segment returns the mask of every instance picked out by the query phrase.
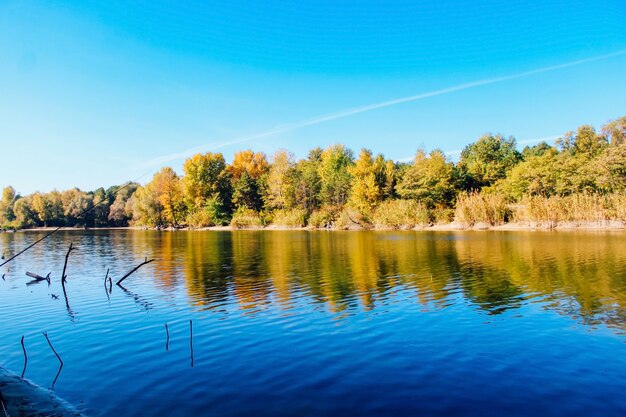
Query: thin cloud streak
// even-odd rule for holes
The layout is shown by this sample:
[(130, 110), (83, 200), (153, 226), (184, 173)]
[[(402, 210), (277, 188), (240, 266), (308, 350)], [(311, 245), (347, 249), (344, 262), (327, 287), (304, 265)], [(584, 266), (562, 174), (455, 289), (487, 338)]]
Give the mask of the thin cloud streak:
[(141, 165), (142, 168), (152, 167), (176, 160), (188, 157), (196, 153), (204, 151), (212, 151), (229, 146), (279, 134), (322, 123), (347, 117), (362, 113), (400, 104), (452, 93), (473, 88), (545, 73), (593, 62), (599, 61), (626, 54), (626, 49), (611, 53), (546, 67), (510, 75), (474, 81), (453, 86), (446, 88), (373, 104), (342, 110), (337, 112), (290, 124), (279, 125), (267, 131), (230, 141), (206, 144), (194, 147), (178, 153), (165, 155), (152, 159)]

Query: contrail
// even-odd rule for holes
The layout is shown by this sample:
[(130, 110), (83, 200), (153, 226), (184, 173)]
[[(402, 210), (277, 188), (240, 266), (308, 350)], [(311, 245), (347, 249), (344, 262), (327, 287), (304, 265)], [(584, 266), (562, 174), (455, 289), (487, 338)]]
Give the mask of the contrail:
[(156, 166), (168, 162), (188, 157), (202, 151), (211, 151), (229, 146), (279, 134), (322, 123), (366, 112), (399, 104), (421, 100), (426, 98), (438, 96), (469, 89), (535, 75), (607, 59), (626, 54), (626, 50), (621, 50), (616, 52), (569, 62), (514, 74), (470, 82), (432, 91), (410, 96), (343, 110), (333, 113), (290, 124), (279, 125), (267, 131), (230, 141), (206, 144), (194, 147), (178, 153), (161, 156), (146, 162), (143, 167)]

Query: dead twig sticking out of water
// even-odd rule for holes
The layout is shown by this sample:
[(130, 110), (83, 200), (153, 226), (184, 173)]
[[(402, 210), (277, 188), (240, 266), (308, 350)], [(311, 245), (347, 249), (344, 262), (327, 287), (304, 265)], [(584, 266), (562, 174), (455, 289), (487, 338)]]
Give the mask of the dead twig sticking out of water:
[(104, 283), (105, 291), (107, 290), (107, 282), (109, 278), (109, 268), (107, 268), (106, 274), (104, 279)]
[(9, 417), (8, 411), (7, 410), (5, 406), (4, 399), (4, 398), (1, 391), (0, 392), (0, 403), (5, 417)]
[(22, 336), (21, 340), (21, 344), (24, 356), (24, 365), (23, 370), (21, 376), (21, 378), (25, 378), (24, 377), (27, 366), (28, 361), (28, 357), (26, 351), (24, 341), (24, 336)]
[[(104, 280), (104, 285), (106, 296), (107, 294), (107, 298), (110, 302), (110, 291), (107, 287), (107, 282), (110, 280), (109, 275), (109, 268), (107, 268), (106, 274)], [(110, 286), (109, 287), (110, 289)]]
[(63, 270), (61, 277), (61, 282), (67, 309), (71, 317), (72, 315), (71, 310), (68, 299), (65, 285), (67, 276), (66, 273), (68, 259), (71, 252), (74, 248), (73, 247), (73, 243), (71, 242), (67, 253), (65, 259)]
[(45, 337), (50, 347), (56, 356), (60, 363), (60, 365), (57, 373), (52, 383), (52, 390), (53, 388), (56, 383), (64, 365), (64, 364), (60, 356), (53, 346), (48, 336), (47, 332), (42, 332)]
[(191, 367), (194, 367), (194, 360), (193, 341), (193, 325), (192, 320), (189, 321), (190, 327), (190, 351), (191, 363)]
[(66, 272), (67, 264), (69, 256), (71, 252), (74, 248), (73, 247), (73, 243), (71, 242), (67, 253), (65, 259), (65, 261), (61, 278), (62, 278), (62, 283), (64, 283), (65, 282), (67, 277)]
[(143, 262), (137, 266), (129, 272), (116, 282), (116, 285), (118, 285), (132, 274), (138, 270), (141, 267), (154, 261), (155, 259), (148, 260), (147, 257), (146, 257), (144, 262)]
[(43, 332), (43, 334), (45, 337), (52, 351), (53, 351), (62, 366), (64, 364), (60, 356), (53, 346), (48, 336), (47, 332)]
[(168, 325), (169, 324), (165, 323), (166, 337), (166, 351), (170, 350), (169, 349), (169, 341), (170, 337), (169, 334)]

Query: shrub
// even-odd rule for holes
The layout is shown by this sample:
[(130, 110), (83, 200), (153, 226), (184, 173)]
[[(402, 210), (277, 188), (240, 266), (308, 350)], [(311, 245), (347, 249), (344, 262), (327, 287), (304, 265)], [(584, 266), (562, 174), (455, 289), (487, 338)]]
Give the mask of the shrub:
[(258, 212), (248, 208), (242, 207), (238, 208), (233, 215), (230, 225), (234, 228), (238, 229), (247, 228), (257, 228), (263, 226), (263, 222), (261, 217)]
[(387, 200), (380, 204), (374, 212), (372, 219), (375, 227), (382, 228), (405, 229), (410, 229), (419, 226), (424, 227), (430, 225), (430, 215), (428, 210), (424, 204), (411, 200)]
[(297, 228), (305, 226), (307, 218), (307, 212), (303, 209), (296, 209), (289, 210), (280, 210), (273, 213), (272, 223), (279, 226), (292, 227)]
[(500, 195), (488, 193), (465, 193), (460, 195), (457, 201), (455, 212), (455, 221), (463, 225), (471, 227), (478, 223), (485, 223), (492, 226), (502, 224), (510, 217), (510, 212), (503, 197)]
[(357, 210), (350, 208), (344, 208), (340, 213), (334, 223), (334, 226), (339, 229), (362, 228), (369, 228), (371, 225), (367, 217)]
[(308, 226), (316, 228), (321, 228), (332, 227), (333, 223), (337, 217), (338, 211), (331, 207), (325, 206), (317, 210), (313, 211), (309, 217), (308, 222)]

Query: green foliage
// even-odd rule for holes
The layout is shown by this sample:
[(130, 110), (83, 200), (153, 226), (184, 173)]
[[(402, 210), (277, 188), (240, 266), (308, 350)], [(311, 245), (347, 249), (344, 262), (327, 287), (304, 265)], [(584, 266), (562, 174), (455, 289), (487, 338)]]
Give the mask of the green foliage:
[(443, 152), (439, 150), (432, 151), (428, 156), (423, 150), (419, 150), (416, 155), (413, 164), (406, 170), (401, 181), (396, 187), (397, 192), (399, 196), (405, 199), (413, 199), (423, 203), (430, 208), (453, 205), (456, 194), (455, 183), (456, 182), (454, 165), (450, 162), (448, 162)]
[(513, 216), (518, 221), (547, 222), (624, 221), (626, 186), (626, 116), (605, 124), (599, 134), (593, 127), (586, 125), (566, 134), (553, 147), (543, 142), (517, 152), (515, 140), (498, 135), (485, 135), (463, 149), (459, 162), (454, 165), (439, 149), (428, 153), (419, 149), (412, 163), (396, 163), (363, 148), (355, 161), (351, 150), (340, 144), (311, 150), (306, 158), (296, 161), (294, 155), (284, 150), (276, 151), (270, 164), (264, 153), (247, 150), (236, 153), (230, 165), (220, 153), (196, 154), (184, 162), (182, 177), (169, 167), (161, 168), (146, 185), (133, 184), (86, 192), (76, 189), (33, 194), (22, 197), (11, 187), (4, 188), (0, 202), (0, 227), (69, 226), (124, 226), (132, 224), (154, 227), (202, 227), (230, 224), (234, 227), (259, 227), (271, 221), (276, 225), (291, 227), (367, 228), (372, 224), (377, 227), (410, 228), (454, 220), (468, 226), (501, 224)]
[(497, 181), (505, 177), (508, 170), (521, 161), (521, 154), (517, 151), (515, 139), (511, 137), (507, 139), (500, 135), (485, 134), (474, 143), (465, 147), (461, 153), (461, 157), (458, 165), (465, 183), (464, 188), (470, 190), (492, 185)]
[(246, 207), (242, 206), (235, 211), (232, 218), (230, 225), (236, 229), (249, 228), (255, 228), (262, 227), (264, 224), (262, 218), (258, 212)]

